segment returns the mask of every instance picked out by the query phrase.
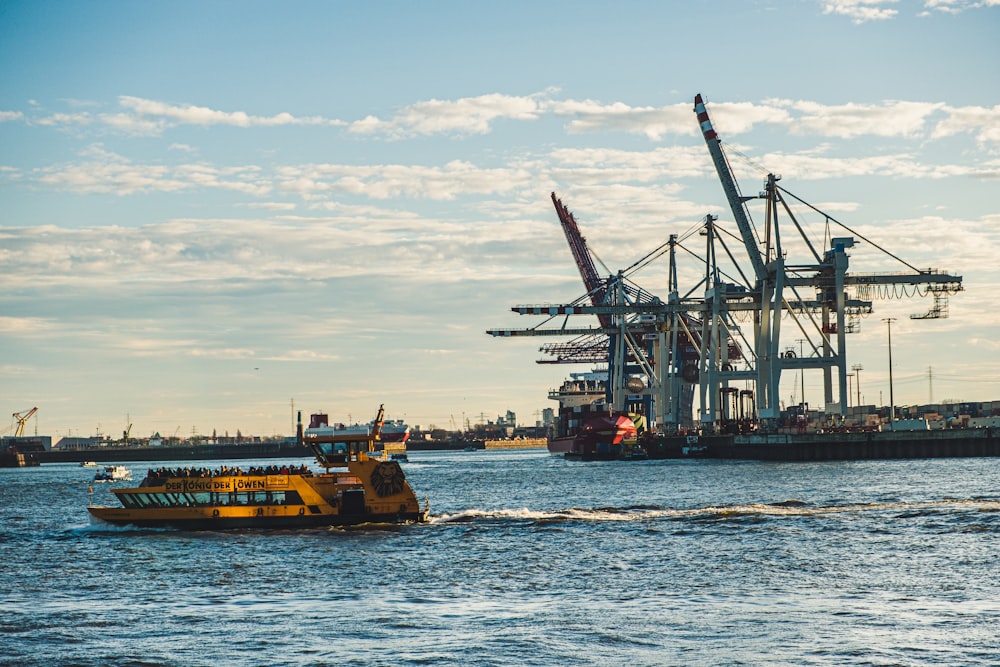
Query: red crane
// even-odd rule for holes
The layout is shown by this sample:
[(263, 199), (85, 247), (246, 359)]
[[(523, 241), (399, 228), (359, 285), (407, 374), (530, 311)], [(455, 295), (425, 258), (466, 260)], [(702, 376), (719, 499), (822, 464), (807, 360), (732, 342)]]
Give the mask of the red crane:
[[(551, 196), (569, 245), (593, 305), (602, 305), (605, 297), (605, 282), (600, 278), (585, 239), (582, 235), (572, 213), (562, 203), (553, 191)], [(598, 314), (598, 318), (602, 327), (607, 328), (613, 326), (611, 318), (608, 314)]]

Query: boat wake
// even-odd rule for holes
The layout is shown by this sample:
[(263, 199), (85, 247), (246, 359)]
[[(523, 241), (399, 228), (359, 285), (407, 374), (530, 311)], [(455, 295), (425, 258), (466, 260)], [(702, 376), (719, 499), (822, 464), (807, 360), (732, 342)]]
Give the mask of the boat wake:
[(93, 518), (91, 523), (72, 526), (68, 529), (70, 533), (79, 534), (135, 533), (177, 532), (174, 529), (163, 527), (141, 527), (133, 525), (117, 525), (101, 521)]
[(488, 522), (524, 522), (538, 525), (556, 523), (587, 522), (638, 522), (660, 520), (722, 521), (750, 517), (817, 517), (853, 513), (898, 512), (900, 518), (948, 513), (1000, 512), (1000, 499), (949, 499), (909, 502), (881, 502), (835, 505), (813, 505), (805, 501), (790, 499), (768, 504), (745, 504), (682, 509), (657, 506), (640, 506), (592, 508), (571, 508), (563, 510), (500, 509), (492, 510), (471, 509), (429, 517), (429, 523), (436, 524), (475, 523)]

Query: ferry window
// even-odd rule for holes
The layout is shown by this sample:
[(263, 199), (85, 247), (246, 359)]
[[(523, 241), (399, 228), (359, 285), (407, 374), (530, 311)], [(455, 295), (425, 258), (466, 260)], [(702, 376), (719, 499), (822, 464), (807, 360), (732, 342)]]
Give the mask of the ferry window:
[(191, 499), (189, 495), (185, 493), (176, 493), (174, 494), (170, 494), (171, 498), (173, 504), (177, 506), (191, 506)]
[(295, 490), (285, 491), (285, 504), (301, 504), (302, 500), (299, 494)]
[(137, 505), (144, 508), (149, 507), (155, 506), (155, 504), (151, 502), (149, 498), (149, 494), (134, 494), (133, 498)]
[(346, 454), (348, 449), (346, 443), (340, 442), (333, 443), (320, 443), (320, 447), (324, 454), (330, 455), (331, 454)]
[(208, 492), (200, 492), (196, 493), (188, 494), (193, 496), (195, 504), (206, 505), (213, 504), (213, 494)]
[(122, 504), (127, 508), (134, 508), (139, 506), (135, 499), (133, 495), (129, 494), (122, 494), (118, 497), (120, 497)]
[(285, 500), (285, 491), (272, 491), (267, 493), (267, 504), (284, 504)]

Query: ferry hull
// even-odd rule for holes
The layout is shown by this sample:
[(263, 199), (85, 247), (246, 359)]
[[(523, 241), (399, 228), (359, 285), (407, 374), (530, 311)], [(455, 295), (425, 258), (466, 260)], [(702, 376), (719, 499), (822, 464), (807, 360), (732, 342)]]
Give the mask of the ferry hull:
[(139, 516), (134, 512), (126, 509), (116, 508), (92, 507), (90, 511), (92, 525), (132, 526), (140, 528), (169, 528), (194, 531), (244, 529), (294, 529), (351, 526), (366, 524), (395, 524), (418, 523), (428, 520), (426, 511), (354, 515), (332, 515), (318, 516), (296, 513), (278, 516), (231, 516), (153, 517), (147, 513)]

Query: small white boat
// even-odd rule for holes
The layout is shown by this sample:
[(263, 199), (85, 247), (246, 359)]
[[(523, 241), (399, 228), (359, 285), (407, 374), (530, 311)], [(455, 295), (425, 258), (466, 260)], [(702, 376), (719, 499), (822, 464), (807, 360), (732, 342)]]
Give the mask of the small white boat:
[(94, 481), (99, 482), (130, 481), (132, 478), (131, 472), (127, 467), (120, 465), (113, 465), (109, 466), (105, 466), (95, 474)]
[(80, 463), (80, 467), (87, 468), (95, 468), (97, 467), (97, 463), (93, 461), (83, 461)]

